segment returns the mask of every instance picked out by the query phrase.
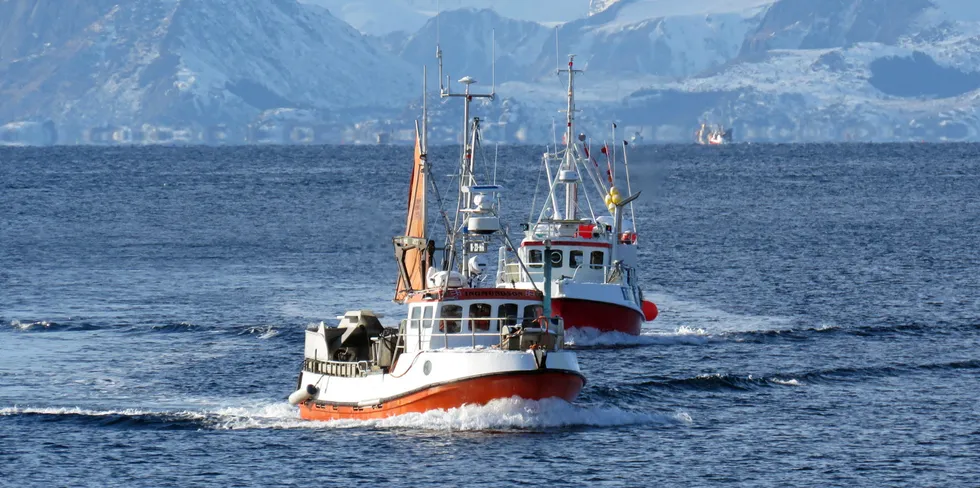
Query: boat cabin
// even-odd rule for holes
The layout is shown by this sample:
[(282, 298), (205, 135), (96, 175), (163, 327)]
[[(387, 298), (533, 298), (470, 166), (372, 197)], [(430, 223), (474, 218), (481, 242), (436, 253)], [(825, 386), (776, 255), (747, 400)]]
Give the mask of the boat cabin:
[(405, 352), (434, 349), (484, 346), (489, 347), (501, 344), (501, 333), (507, 333), (509, 328), (519, 326), (526, 328), (535, 327), (543, 312), (541, 294), (533, 290), (489, 288), (458, 288), (413, 295), (408, 301), (408, 318), (401, 323), (400, 330), (404, 337)]
[(530, 231), (520, 245), (517, 256), (527, 265), (525, 270), (515, 260), (507, 259), (505, 247), (500, 250), (497, 285), (504, 286), (527, 282), (544, 283), (544, 240), (550, 237), (552, 246), (551, 261), (553, 279), (558, 280), (565, 278), (577, 282), (608, 283), (615, 261), (621, 261), (629, 266), (636, 262), (636, 238), (634, 233), (626, 232), (614, 240), (611, 235), (611, 225), (600, 218), (598, 223), (574, 221), (540, 224)]

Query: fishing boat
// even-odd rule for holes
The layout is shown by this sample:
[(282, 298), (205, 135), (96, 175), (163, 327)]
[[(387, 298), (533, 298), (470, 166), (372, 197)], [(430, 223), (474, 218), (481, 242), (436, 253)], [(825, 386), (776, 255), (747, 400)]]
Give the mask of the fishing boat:
[[(441, 88), (442, 97), (460, 97), (464, 102), (464, 129), (462, 151), (459, 163), (458, 200), (454, 221), (440, 211), (446, 232), (444, 245), (437, 249), (428, 223), (427, 189), (435, 190), (425, 143), (425, 108), (421, 131), (416, 123), (416, 142), (410, 184), (405, 235), (392, 239), (399, 272), (394, 300), (407, 309), (397, 328), (383, 326), (379, 315), (369, 310), (346, 311), (335, 328), (322, 324), (306, 329), (304, 358), (296, 389), (289, 397), (290, 403), (299, 406), (301, 418), (313, 420), (370, 419), (456, 407), (512, 397), (534, 400), (556, 397), (572, 402), (585, 384), (575, 353), (564, 349), (564, 327), (559, 317), (553, 314), (549, 289), (501, 289), (493, 286), (483, 254), (497, 240), (507, 240), (499, 219), (499, 185), (478, 183), (474, 166), (474, 153), (480, 141), (480, 119), (470, 119), (470, 101), (474, 98), (493, 98), (493, 94), (480, 94), (470, 91), (475, 80), (467, 77), (460, 80), (466, 90), (457, 94)], [(545, 243), (544, 252), (551, 252), (550, 243)]]
[[(623, 161), (627, 194), (622, 194), (616, 185), (615, 150), (604, 145), (600, 151), (606, 156), (606, 173), (602, 172), (596, 159), (590, 154), (584, 133), (575, 138), (575, 74), (582, 72), (574, 67), (574, 56), (570, 56), (567, 69), (557, 70), (568, 75), (566, 122), (563, 147), (545, 153), (542, 168), (548, 187), (539, 212), (533, 202), (529, 220), (524, 226), (524, 235), (514, 258), (506, 254), (507, 249), (500, 249), (496, 285), (504, 289), (551, 289), (554, 311), (561, 316), (567, 329), (590, 328), (603, 332), (620, 332), (638, 336), (644, 321), (655, 320), (658, 312), (656, 305), (644, 299), (639, 283), (637, 264), (638, 236), (635, 225), (633, 202), (640, 194), (632, 194), (626, 150), (628, 143), (623, 141)], [(554, 276), (544, 272), (550, 265), (554, 270)], [(549, 242), (552, 249), (550, 253), (545, 249)], [(628, 206), (630, 220), (624, 216)]]
[(711, 127), (706, 124), (701, 124), (700, 128), (696, 131), (695, 136), (696, 142), (701, 145), (722, 145), (731, 144), (733, 140), (733, 130), (730, 128), (726, 129), (720, 126)]

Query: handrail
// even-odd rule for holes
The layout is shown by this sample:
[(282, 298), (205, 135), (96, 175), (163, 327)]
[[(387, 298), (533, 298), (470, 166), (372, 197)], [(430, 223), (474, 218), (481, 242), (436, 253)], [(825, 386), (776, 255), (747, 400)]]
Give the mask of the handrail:
[[(461, 318), (445, 317), (422, 319), (408, 319), (418, 321), (420, 326), (418, 329), (419, 347), (421, 351), (421, 340), (422, 336), (421, 329), (425, 329), (422, 323), (426, 321), (431, 321), (430, 329), (434, 329), (433, 325), (437, 322), (457, 321), (462, 322), (485, 321), (513, 321), (513, 326), (523, 325), (526, 320), (531, 320), (532, 324), (540, 322), (544, 317), (532, 318), (521, 316), (513, 317), (471, 317)], [(476, 347), (476, 337), (499, 337), (501, 332), (500, 324), (495, 331), (490, 331), (488, 327), (485, 332), (477, 332), (475, 328), (471, 326), (468, 331), (463, 332), (461, 323), (460, 332), (449, 332), (448, 327), (444, 327), (440, 334), (430, 332), (429, 339), (431, 343), (432, 338), (441, 335), (443, 339), (443, 348), (448, 349), (449, 337), (462, 337), (468, 334), (471, 338), (471, 347)], [(560, 336), (564, 335), (563, 321), (559, 318), (557, 324), (550, 324), (546, 327), (538, 327), (545, 329), (550, 333)], [(399, 331), (398, 336), (404, 336), (403, 339), (408, 340), (408, 333), (403, 334)], [(558, 325), (553, 330), (552, 325)]]
[[(573, 281), (578, 281), (578, 276), (579, 272), (588, 273), (602, 271), (603, 283), (608, 283), (610, 270), (620, 269), (627, 273), (636, 269), (635, 268), (621, 263), (617, 265), (615, 264), (594, 264), (584, 263), (574, 268), (573, 276), (569, 277), (565, 274), (558, 278), (564, 277), (569, 278)], [(533, 271), (527, 274), (531, 282), (536, 278), (543, 279), (543, 271)]]
[[(582, 272), (602, 272), (603, 280), (607, 279), (607, 271), (616, 268), (616, 265), (602, 264), (594, 264), (584, 263), (574, 268), (573, 275), (570, 277), (572, 281), (576, 281), (578, 274), (581, 270), (586, 269)], [(543, 271), (533, 271), (528, 274), (529, 278), (543, 278)], [(632, 268), (624, 265), (619, 265), (620, 269)], [(563, 270), (566, 268), (559, 268), (559, 270)], [(543, 269), (541, 268), (533, 268), (536, 269)]]

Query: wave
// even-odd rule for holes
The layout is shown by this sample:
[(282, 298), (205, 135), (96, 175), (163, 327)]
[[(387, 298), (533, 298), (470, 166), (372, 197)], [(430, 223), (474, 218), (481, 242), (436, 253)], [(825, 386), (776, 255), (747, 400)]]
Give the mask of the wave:
[(257, 335), (259, 339), (269, 339), (280, 335), (280, 331), (276, 329), (272, 325), (268, 326), (261, 326), (249, 327), (238, 334), (241, 335)]
[(9, 323), (12, 330), (24, 332), (29, 331), (33, 332), (42, 331), (48, 332), (69, 331), (98, 331), (107, 330), (130, 334), (152, 334), (223, 333), (244, 336), (256, 336), (260, 339), (270, 339), (283, 334), (289, 336), (301, 334), (303, 329), (296, 327), (287, 328), (282, 330), (275, 325), (240, 326), (202, 325), (190, 322), (175, 322), (160, 324), (114, 324), (106, 323), (100, 324), (83, 321), (61, 322), (53, 322), (44, 320), (28, 321), (13, 320)]
[(673, 331), (643, 328), (640, 335), (631, 335), (620, 332), (603, 332), (593, 328), (576, 328), (565, 332), (565, 345), (580, 348), (639, 346), (654, 345), (701, 345), (713, 342), (733, 341), (738, 342), (767, 341), (773, 338), (794, 339), (804, 339), (812, 334), (835, 333), (843, 330), (839, 325), (823, 325), (814, 327), (736, 331), (726, 331), (712, 332), (702, 327), (680, 326)]
[(10, 327), (18, 331), (43, 331), (47, 332), (62, 331), (86, 331), (99, 330), (102, 328), (89, 322), (53, 322), (44, 320), (28, 321), (13, 320), (9, 323)]
[(258, 325), (204, 325), (187, 322), (147, 326), (135, 326), (130, 329), (131, 332), (140, 333), (201, 333), (205, 332), (215, 334), (232, 334), (238, 336), (255, 336), (259, 339), (266, 340), (281, 336), (290, 337), (297, 336), (302, 337), (304, 328), (291, 326), (284, 328), (272, 324)]
[(185, 322), (152, 325), (148, 327), (143, 325), (129, 324), (94, 323), (85, 321), (72, 321), (69, 317), (68, 322), (54, 322), (45, 320), (27, 321), (14, 320), (9, 323), (12, 328), (22, 331), (84, 331), (115, 330), (123, 332), (162, 332), (166, 333), (175, 332), (200, 331), (204, 328), (191, 323)]
[(802, 383), (795, 379), (790, 379), (772, 378), (767, 380), (775, 384), (786, 386), (802, 386)]
[(786, 329), (799, 320), (794, 317), (755, 315), (729, 312), (703, 302), (681, 298), (661, 291), (650, 291), (645, 294), (657, 304), (661, 313), (653, 324), (666, 329), (674, 329), (682, 327), (692, 327), (696, 329), (705, 329), (708, 333), (716, 335)]
[(980, 369), (980, 360), (975, 359), (913, 365), (900, 364), (863, 367), (844, 367), (793, 373), (776, 373), (764, 376), (724, 374), (703, 374), (687, 378), (657, 378), (617, 389), (606, 394), (622, 395), (624, 390), (632, 390), (636, 393), (650, 387), (674, 389), (713, 390), (727, 390), (744, 391), (769, 387), (800, 387), (812, 384), (848, 381), (855, 381), (892, 375), (910, 374), (919, 371), (940, 371), (970, 369)]
[(28, 322), (24, 323), (18, 320), (13, 320), (10, 324), (13, 328), (21, 330), (42, 329), (47, 329), (53, 326), (51, 325), (57, 326), (57, 324), (53, 324), (47, 321), (38, 321)]
[(700, 345), (710, 341), (713, 337), (702, 329), (681, 326), (673, 332), (669, 332), (650, 329), (643, 329), (640, 335), (632, 335), (616, 331), (604, 332), (594, 328), (577, 328), (566, 331), (565, 336), (565, 344), (570, 347), (581, 348), (588, 348), (618, 346), (675, 345)]
[(612, 406), (578, 406), (558, 399), (535, 401), (511, 398), (497, 400), (481, 406), (471, 405), (451, 409), (408, 414), (382, 419), (364, 420), (308, 421), (299, 418), (298, 409), (283, 402), (256, 404), (199, 411), (155, 411), (140, 409), (96, 410), (79, 408), (46, 408), (18, 407), (0, 408), (0, 416), (35, 418), (48, 422), (54, 421), (93, 424), (101, 427), (172, 430), (196, 429), (209, 430), (276, 429), (404, 429), (442, 431), (486, 431), (537, 430), (576, 427), (610, 427), (642, 424), (665, 425), (687, 425), (694, 422), (687, 413), (681, 412), (671, 414), (631, 411)]
[(920, 366), (921, 369), (936, 370), (963, 369), (980, 369), (980, 360), (975, 359), (973, 360), (956, 361), (943, 363), (934, 363)]
[(718, 334), (719, 338), (723, 337), (742, 342), (768, 342), (774, 340), (806, 340), (823, 335), (842, 335), (862, 337), (869, 337), (895, 335), (918, 336), (935, 332), (939, 330), (945, 331), (962, 329), (962, 326), (946, 325), (941, 326), (927, 324), (909, 323), (911, 324), (883, 325), (845, 326), (826, 324), (814, 326), (807, 326), (751, 331), (730, 332)]
[(910, 374), (917, 371), (934, 370), (940, 371), (966, 369), (980, 369), (980, 360), (973, 359), (947, 362), (912, 365), (899, 364), (862, 367), (843, 367), (805, 372), (787, 373), (776, 373), (764, 376), (723, 374), (704, 374), (693, 377), (675, 379), (659, 378), (638, 384), (634, 388), (656, 387), (678, 389), (713, 390), (731, 390), (742, 391), (770, 387), (799, 387), (811, 384), (851, 381), (857, 381), (891, 375)]
[(147, 331), (150, 332), (175, 333), (190, 332), (198, 331), (207, 328), (190, 322), (175, 322), (171, 323), (153, 325), (148, 328), (136, 327), (132, 331), (137, 332)]
[[(975, 318), (967, 318), (957, 321), (938, 320), (931, 323), (910, 320), (904, 323), (862, 323), (858, 322), (842, 324), (826, 322), (824, 318), (797, 316), (755, 315), (729, 312), (705, 302), (677, 297), (661, 291), (647, 293), (648, 297), (660, 306), (661, 314), (652, 325), (662, 330), (680, 329), (686, 327), (703, 332), (702, 336), (710, 340), (756, 342), (806, 340), (825, 334), (838, 334), (862, 337), (892, 335), (915, 336), (951, 331), (967, 331), (972, 333), (980, 327)], [(631, 341), (605, 341), (599, 339), (596, 345), (629, 345)], [(639, 339), (638, 344), (652, 343), (657, 344), (656, 340), (649, 342)]]
[(201, 428), (203, 417), (192, 412), (155, 412), (138, 409), (100, 410), (83, 409), (79, 407), (67, 408), (56, 407), (52, 408), (10, 407), (0, 409), (0, 417), (33, 417), (45, 422), (71, 422), (83, 424), (93, 424), (105, 427), (128, 428), (142, 428), (166, 430), (176, 430), (197, 429)]
[(797, 387), (805, 384), (791, 375), (779, 375), (767, 377), (756, 377), (752, 375), (741, 376), (728, 374), (703, 374), (694, 377), (688, 378), (656, 380), (644, 382), (639, 386), (650, 387), (650, 386), (677, 389), (714, 390), (733, 390), (744, 391), (764, 387)]
[(871, 325), (852, 327), (844, 331), (850, 334), (860, 336), (874, 336), (895, 334), (914, 335), (919, 335), (935, 331), (937, 327), (924, 324), (912, 323), (907, 324), (887, 325)]

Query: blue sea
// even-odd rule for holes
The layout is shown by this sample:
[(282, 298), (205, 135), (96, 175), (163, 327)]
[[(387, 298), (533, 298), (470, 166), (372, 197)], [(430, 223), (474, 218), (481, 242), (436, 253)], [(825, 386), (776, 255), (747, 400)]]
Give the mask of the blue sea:
[[(474, 486), (980, 486), (980, 145), (826, 145), (644, 146), (630, 153), (633, 188), (642, 191), (637, 206), (642, 286), (662, 312), (638, 337), (581, 333), (568, 338), (589, 381), (576, 402), (511, 400), (377, 421), (305, 422), (284, 399), (296, 385), (305, 326), (334, 322), (346, 310), (371, 308), (396, 324), (401, 312), (391, 301), (396, 272), (390, 238), (402, 229), (412, 147), (96, 147), (0, 148), (0, 485), (7, 486)], [(500, 147), (496, 171), (514, 234), (529, 212), (543, 147)], [(451, 174), (458, 148), (434, 149), (430, 158), (439, 176)]]

